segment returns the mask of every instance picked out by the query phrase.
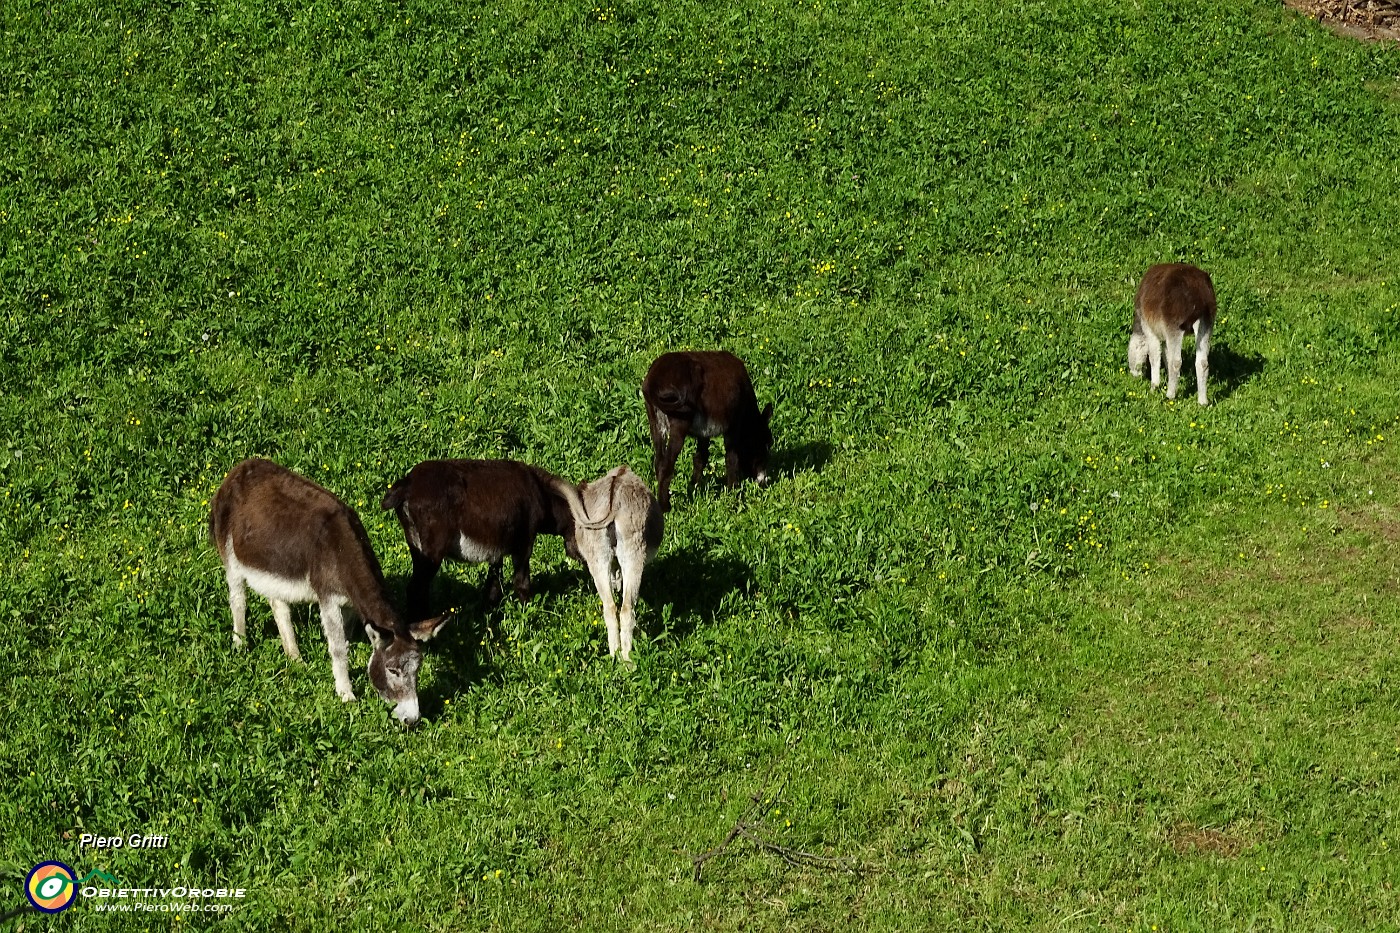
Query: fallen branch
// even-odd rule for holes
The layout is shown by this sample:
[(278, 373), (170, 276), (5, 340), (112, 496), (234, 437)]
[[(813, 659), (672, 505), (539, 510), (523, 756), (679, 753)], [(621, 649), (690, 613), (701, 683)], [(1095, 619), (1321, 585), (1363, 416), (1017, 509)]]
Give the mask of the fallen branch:
[(0, 924), (20, 915), (28, 912), (34, 909), (27, 903), (1, 914), (0, 915)]
[[(811, 867), (842, 871), (855, 871), (859, 867), (850, 860), (839, 857), (821, 856), (774, 843), (754, 834), (748, 826), (740, 828), (739, 835), (765, 850), (777, 855), (794, 867)], [(697, 881), (699, 880), (697, 865)]]
[(818, 855), (775, 843), (758, 834), (764, 818), (779, 798), (786, 782), (780, 785), (776, 793), (769, 794), (772, 778), (771, 772), (761, 791), (751, 796), (749, 804), (718, 846), (692, 858), (694, 882), (701, 883), (703, 865), (710, 860), (724, 854), (737, 839), (747, 840), (761, 850), (776, 855), (793, 867), (804, 867), (843, 871), (857, 871), (860, 866), (848, 859)]

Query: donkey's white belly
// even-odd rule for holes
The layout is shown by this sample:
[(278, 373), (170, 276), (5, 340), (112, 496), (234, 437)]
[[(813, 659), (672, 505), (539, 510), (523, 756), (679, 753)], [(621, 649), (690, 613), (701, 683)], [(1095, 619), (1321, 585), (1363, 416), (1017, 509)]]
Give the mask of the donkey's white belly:
[(722, 426), (702, 414), (698, 416), (692, 421), (690, 432), (693, 435), (706, 438), (712, 438), (723, 434)]
[(255, 592), (267, 599), (289, 603), (316, 602), (318, 598), (308, 579), (290, 578), (243, 565), (234, 554), (231, 543), (225, 552), (229, 554), (227, 572), (231, 579), (241, 579)]
[(491, 562), (502, 556), (499, 550), (488, 548), (470, 539), (464, 534), (459, 534), (458, 549), (460, 557), (463, 561), (476, 563)]

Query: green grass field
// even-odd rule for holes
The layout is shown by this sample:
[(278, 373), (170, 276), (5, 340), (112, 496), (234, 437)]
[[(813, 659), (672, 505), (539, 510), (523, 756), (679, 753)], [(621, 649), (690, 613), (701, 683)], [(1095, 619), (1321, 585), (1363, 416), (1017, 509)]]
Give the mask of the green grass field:
[[(0, 903), (19, 908), (28, 870), (49, 858), (138, 887), (243, 887), (248, 895), (218, 923), (234, 930), (1383, 930), (1400, 928), (1400, 234), (1400, 49), (1342, 40), (1264, 0), (1127, 0), (944, 4), (888, 0), (675, 3), (213, 2), (5, 3), (0, 24)], [(535, 551), (536, 599), (485, 610), (478, 566), (452, 566), (435, 592), (461, 616), (428, 650), (420, 682), (426, 722), (401, 731), (366, 682), (366, 641), (351, 642), (356, 705), (338, 701), (314, 609), (296, 610), (305, 666), (284, 659), (265, 600), (250, 596), (250, 651), (234, 653), (223, 575), (205, 534), (209, 498), (231, 465), (265, 455), (330, 488), (359, 510), (399, 598), (410, 567), (401, 530), (377, 505), (386, 485), (427, 457), (514, 457), (582, 481), (623, 462), (652, 479), (640, 379), (660, 351), (715, 346), (741, 355), (773, 414), (775, 483), (727, 492), (719, 457), (693, 497), (684, 455), (663, 545), (644, 582), (635, 668), (611, 663), (591, 581), (551, 537)], [(1178, 259), (1210, 270), (1221, 300), (1208, 409), (1196, 406), (1190, 364), (1174, 404), (1125, 372), (1132, 291), (1148, 264)], [(86, 897), (55, 919), (24, 912), (4, 924), (14, 930), (205, 928), (214, 913), (104, 913)], [(79, 848), (81, 833), (168, 835), (162, 850)], [(754, 806), (763, 812), (755, 834), (693, 869)]]

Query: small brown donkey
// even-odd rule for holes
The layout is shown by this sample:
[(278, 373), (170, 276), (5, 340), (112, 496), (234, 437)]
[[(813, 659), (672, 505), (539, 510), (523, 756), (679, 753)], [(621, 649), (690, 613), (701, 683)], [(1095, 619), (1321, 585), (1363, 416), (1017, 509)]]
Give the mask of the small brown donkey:
[(697, 444), (690, 484), (692, 488), (698, 483), (708, 462), (710, 439), (722, 435), (725, 443), (727, 485), (732, 487), (747, 477), (766, 484), (768, 461), (773, 439), (769, 424), (772, 413), (771, 403), (760, 412), (752, 383), (742, 360), (725, 351), (668, 352), (654, 360), (643, 381), (642, 392), (646, 401), (660, 505), (663, 511), (670, 509), (669, 489), (677, 461), (687, 435), (695, 436)]
[(285, 654), (300, 661), (289, 604), (317, 601), (331, 659), (337, 694), (347, 703), (355, 699), (348, 672), (348, 647), (342, 607), (349, 604), (361, 615), (373, 646), (367, 674), (380, 697), (395, 706), (394, 716), (409, 726), (418, 720), (417, 674), (423, 656), (420, 643), (433, 637), (449, 619), (445, 616), (405, 625), (389, 603), (381, 569), (357, 514), (328, 490), (268, 460), (248, 459), (231, 469), (211, 502), (209, 533), (226, 571), (236, 647), (243, 647), (246, 635), (246, 585), (270, 601)]
[(1175, 399), (1182, 362), (1182, 344), (1185, 333), (1194, 330), (1197, 397), (1200, 405), (1207, 406), (1208, 350), (1217, 311), (1217, 302), (1211, 278), (1206, 272), (1188, 263), (1154, 265), (1146, 271), (1136, 293), (1134, 321), (1128, 351), (1129, 368), (1135, 377), (1141, 377), (1144, 359), (1149, 361), (1151, 384), (1154, 389), (1160, 385), (1162, 345), (1165, 341), (1168, 373), (1167, 398)]
[(487, 602), (498, 603), (502, 594), (501, 578), (504, 556), (511, 555), (513, 566), (513, 587), (520, 601), (530, 599), (530, 561), (537, 534), (556, 534), (571, 542), (574, 531), (570, 509), (555, 488), (557, 477), (537, 467), (511, 460), (427, 460), (415, 466), (406, 476), (394, 484), (382, 500), (381, 507), (395, 512), (404, 531), (414, 566), (408, 589), (409, 617), (417, 619), (427, 615), (432, 580), (445, 559), (488, 563)]
[[(635, 607), (644, 567), (659, 547), (664, 527), (663, 512), (644, 481), (624, 465), (614, 469), (599, 480), (576, 487), (564, 480), (556, 480), (556, 487), (569, 504), (574, 522), (574, 555), (586, 563), (601, 601), (608, 635), (610, 655), (630, 660), (635, 624)], [(621, 619), (612, 594), (620, 588), (622, 594)]]

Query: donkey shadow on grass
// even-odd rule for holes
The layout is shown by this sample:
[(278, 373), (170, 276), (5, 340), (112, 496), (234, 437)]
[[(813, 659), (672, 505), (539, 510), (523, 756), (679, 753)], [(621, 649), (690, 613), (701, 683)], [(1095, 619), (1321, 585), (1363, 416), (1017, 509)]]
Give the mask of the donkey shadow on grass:
[(688, 638), (699, 626), (713, 623), (727, 603), (746, 598), (753, 589), (753, 568), (737, 558), (711, 553), (703, 544), (694, 544), (675, 550), (667, 550), (663, 544), (662, 553), (647, 564), (643, 577), (638, 608), (638, 626), (647, 634), (649, 643)]
[[(661, 553), (646, 565), (637, 608), (638, 627), (647, 635), (647, 642), (638, 646), (638, 651), (660, 650), (659, 643), (687, 638), (701, 626), (715, 621), (726, 605), (747, 597), (753, 588), (753, 568), (734, 557), (716, 555), (703, 543), (669, 551), (663, 542)], [(500, 610), (486, 603), (479, 574), (440, 573), (433, 585), (432, 603), (435, 612), (454, 606), (457, 614), (442, 633), (424, 648), (434, 658), (434, 684), (429, 690), (420, 690), (420, 702), (427, 719), (441, 715), (445, 700), (501, 677), (498, 667), (480, 646), (500, 637)], [(532, 599), (552, 599), (585, 590), (593, 601), (597, 599), (587, 568), (571, 563), (531, 574)], [(391, 588), (401, 590), (407, 579), (391, 581)], [(606, 643), (598, 647), (606, 660)]]
[[(501, 638), (501, 606), (489, 603), (485, 594), (486, 566), (475, 564), (451, 564), (444, 567), (434, 580), (430, 593), (430, 603), (435, 613), (452, 609), (454, 617), (438, 636), (425, 645), (425, 653), (434, 656), (435, 685), (431, 690), (419, 696), (425, 712), (440, 713), (444, 700), (468, 691), (484, 682), (499, 679), (498, 666), (486, 659), (490, 653), (482, 651), (482, 645)], [(579, 585), (580, 575), (571, 567), (551, 570), (532, 569), (530, 587), (532, 600), (557, 597)], [(391, 580), (391, 591), (398, 595), (401, 604), (408, 577)], [(516, 598), (508, 588), (501, 603), (515, 603)], [(585, 569), (581, 579), (588, 581)]]
[[(1241, 354), (1215, 340), (1209, 346), (1209, 363), (1208, 388), (1210, 403), (1215, 404), (1223, 401), (1259, 375), (1265, 368), (1265, 358), (1256, 354)], [(1184, 356), (1182, 371), (1182, 386), (1191, 385), (1193, 389), (1178, 396), (1189, 399), (1194, 393), (1194, 372), (1194, 349), (1189, 349), (1192, 345), (1188, 343)], [(1162, 365), (1162, 381), (1166, 381), (1167, 362), (1164, 357)], [(1144, 366), (1142, 378), (1147, 379), (1149, 370)]]
[[(798, 474), (806, 472), (820, 473), (832, 457), (834, 450), (832, 444), (822, 441), (815, 441), (788, 448), (774, 448), (770, 454), (769, 471), (769, 483), (779, 480), (790, 480)], [(723, 462), (722, 458), (718, 468), (712, 466), (707, 472), (711, 474), (692, 481), (687, 490), (693, 496), (708, 494), (706, 486), (723, 486), (723, 480), (719, 478), (722, 474)], [(745, 494), (750, 484), (741, 482), (736, 488), (741, 496)]]
[(1210, 366), (1209, 381), (1212, 385), (1210, 391), (1212, 402), (1222, 401), (1259, 375), (1264, 370), (1265, 364), (1264, 358), (1256, 354), (1239, 354), (1223, 344), (1213, 343), (1210, 347), (1209, 356)]
[(811, 472), (820, 473), (832, 457), (834, 450), (832, 445), (824, 441), (810, 441), (791, 448), (773, 450), (771, 458), (771, 472), (776, 477), (791, 478), (800, 472)]

